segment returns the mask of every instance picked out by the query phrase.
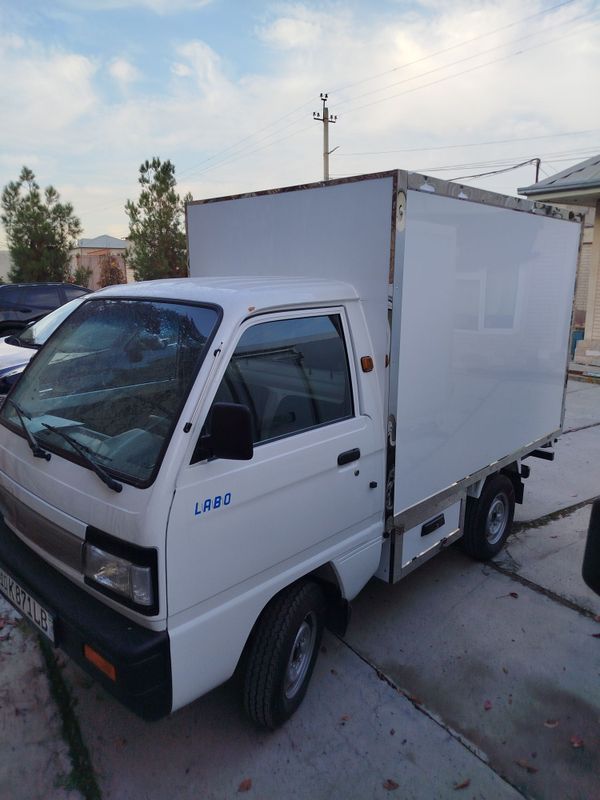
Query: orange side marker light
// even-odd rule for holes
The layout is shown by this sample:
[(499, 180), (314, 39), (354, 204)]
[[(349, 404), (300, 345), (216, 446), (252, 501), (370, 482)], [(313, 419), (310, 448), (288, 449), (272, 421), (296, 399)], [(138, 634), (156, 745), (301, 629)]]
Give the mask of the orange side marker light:
[(371, 372), (374, 368), (373, 358), (370, 356), (364, 356), (360, 359), (362, 371), (366, 373)]
[(84, 657), (93, 664), (112, 681), (116, 682), (116, 670), (113, 664), (112, 664), (103, 657), (89, 645), (85, 643), (84, 648)]

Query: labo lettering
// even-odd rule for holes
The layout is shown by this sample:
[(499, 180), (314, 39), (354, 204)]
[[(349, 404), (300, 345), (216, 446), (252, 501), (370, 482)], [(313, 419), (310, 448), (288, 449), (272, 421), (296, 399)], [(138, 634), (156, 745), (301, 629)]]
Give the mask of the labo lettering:
[(216, 510), (222, 507), (227, 506), (231, 503), (231, 493), (228, 492), (223, 496), (218, 495), (213, 498), (208, 498), (201, 502), (196, 502), (194, 511), (195, 515), (206, 513), (212, 510)]

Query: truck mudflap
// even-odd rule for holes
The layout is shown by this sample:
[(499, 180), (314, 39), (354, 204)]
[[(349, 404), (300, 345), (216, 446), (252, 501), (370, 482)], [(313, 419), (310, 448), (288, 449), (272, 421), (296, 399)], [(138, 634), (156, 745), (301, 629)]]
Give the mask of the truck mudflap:
[[(109, 608), (63, 576), (25, 545), (0, 519), (0, 594), (15, 606), (33, 625), (123, 704), (145, 720), (156, 720), (169, 714), (172, 706), (172, 688), (169, 632), (148, 630)], [(96, 664), (89, 661), (90, 653)]]

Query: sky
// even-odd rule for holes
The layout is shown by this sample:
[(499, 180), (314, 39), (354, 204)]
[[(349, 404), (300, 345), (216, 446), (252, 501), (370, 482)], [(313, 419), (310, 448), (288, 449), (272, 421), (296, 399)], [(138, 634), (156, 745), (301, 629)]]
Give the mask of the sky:
[[(338, 117), (329, 128), (331, 178), (399, 168), (452, 179), (503, 169), (539, 156), (543, 178), (600, 152), (600, 0), (360, 0), (269, 3), (265, 0), (39, 0), (0, 0), (0, 187), (17, 178), (23, 164), (31, 168), (42, 188), (52, 183), (81, 219), (85, 238), (106, 234), (123, 237), (129, 232), (124, 202), (137, 199), (139, 164), (155, 156), (174, 163), (179, 191), (198, 199), (322, 180), (323, 125), (312, 117), (323, 109), (319, 94), (327, 92), (329, 113)], [(518, 169), (489, 176), (465, 178), (460, 182), (509, 194), (535, 181), (535, 167), (528, 163)], [(7, 247), (2, 229), (0, 248)]]

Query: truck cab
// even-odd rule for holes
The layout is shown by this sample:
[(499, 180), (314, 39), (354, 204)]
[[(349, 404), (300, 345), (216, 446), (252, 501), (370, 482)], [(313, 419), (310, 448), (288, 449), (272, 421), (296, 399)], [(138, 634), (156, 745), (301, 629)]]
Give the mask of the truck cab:
[[(311, 574), (344, 602), (350, 600), (375, 572), (381, 555), (385, 450), (382, 404), (369, 336), (357, 292), (348, 284), (317, 280), (218, 278), (167, 280), (110, 289), (84, 303), (46, 343), (2, 408), (0, 431), (0, 498), (5, 520), (14, 533), (14, 553), (0, 552), (7, 580), (15, 581), (35, 624), (43, 616), (52, 626), (41, 630), (59, 645), (70, 641), (69, 651), (122, 700), (146, 717), (160, 716), (191, 701), (233, 675), (258, 617), (280, 591)], [(154, 687), (134, 677), (147, 661), (156, 662)], [(86, 640), (78, 640), (77, 609), (86, 609)], [(39, 585), (40, 558), (50, 569)], [(362, 358), (372, 359), (364, 372)], [(235, 421), (243, 408), (241, 428)], [(190, 669), (200, 659), (202, 669)]]

